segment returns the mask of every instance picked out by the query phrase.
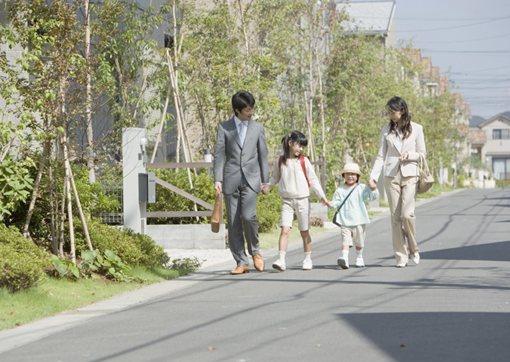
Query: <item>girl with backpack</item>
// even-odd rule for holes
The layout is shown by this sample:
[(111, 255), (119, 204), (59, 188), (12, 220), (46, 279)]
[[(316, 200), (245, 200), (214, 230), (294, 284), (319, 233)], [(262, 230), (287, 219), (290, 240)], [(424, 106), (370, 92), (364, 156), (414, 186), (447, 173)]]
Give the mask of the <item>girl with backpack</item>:
[(314, 267), (311, 258), (311, 237), (309, 232), (310, 220), (310, 188), (320, 198), (322, 203), (330, 207), (330, 203), (327, 199), (312, 165), (308, 158), (303, 155), (303, 150), (307, 145), (307, 139), (305, 135), (298, 131), (293, 131), (282, 138), (283, 153), (275, 164), (272, 178), (269, 184), (270, 188), (273, 185), (278, 184), (278, 192), (282, 199), (282, 203), (280, 223), (281, 229), (279, 240), (279, 257), (272, 265), (273, 268), (280, 271), (286, 271), (286, 253), (288, 245), (288, 238), (292, 227), (294, 215), (296, 215), (299, 230), (303, 241), (304, 255), (304, 260), (302, 264), (302, 270), (310, 270)]

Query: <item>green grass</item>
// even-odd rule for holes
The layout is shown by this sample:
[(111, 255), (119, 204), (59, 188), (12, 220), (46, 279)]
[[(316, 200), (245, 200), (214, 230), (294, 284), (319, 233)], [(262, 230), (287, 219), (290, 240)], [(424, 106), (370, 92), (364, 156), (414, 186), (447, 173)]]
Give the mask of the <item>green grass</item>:
[(499, 188), (510, 188), (510, 180), (496, 180), (496, 186)]
[(35, 287), (15, 293), (11, 293), (0, 287), (0, 330), (14, 327), (45, 317), (54, 315), (67, 310), (71, 310), (88, 305), (95, 302), (106, 299), (118, 294), (164, 280), (179, 277), (179, 271), (162, 268), (149, 269), (141, 267), (133, 267), (127, 274), (144, 282), (113, 282), (100, 278), (82, 279), (75, 281), (46, 277)]

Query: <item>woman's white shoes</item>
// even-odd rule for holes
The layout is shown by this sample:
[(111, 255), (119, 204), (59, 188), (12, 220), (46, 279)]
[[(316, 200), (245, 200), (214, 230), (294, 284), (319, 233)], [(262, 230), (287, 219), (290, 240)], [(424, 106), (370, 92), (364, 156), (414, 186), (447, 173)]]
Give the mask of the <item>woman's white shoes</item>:
[(411, 258), (413, 262), (417, 265), (419, 264), (420, 260), (420, 256), (418, 252), (416, 252)]

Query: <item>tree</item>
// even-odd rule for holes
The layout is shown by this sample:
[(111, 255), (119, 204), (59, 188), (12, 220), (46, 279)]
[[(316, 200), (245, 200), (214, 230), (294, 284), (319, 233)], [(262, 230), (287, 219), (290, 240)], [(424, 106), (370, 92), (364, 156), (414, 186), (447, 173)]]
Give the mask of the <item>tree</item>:
[[(85, 218), (75, 186), (70, 161), (71, 156), (68, 133), (71, 126), (70, 120), (80, 109), (78, 86), (83, 73), (83, 59), (77, 49), (80, 33), (75, 14), (77, 9), (64, 1), (54, 1), (48, 5), (43, 1), (39, 0), (27, 3), (21, 0), (15, 0), (8, 5), (11, 25), (2, 29), (2, 33), (10, 46), (19, 45), (25, 50), (16, 65), (24, 71), (25, 76), (20, 79), (17, 72), (13, 70), (12, 65), (5, 64), (7, 72), (6, 82), (14, 92), (11, 96), (15, 96), (11, 103), (16, 106), (16, 113), (43, 146), (38, 166), (36, 179), (23, 231), (28, 237), (31, 218), (35, 204), (40, 192), (39, 183), (45, 170), (57, 167), (56, 172), (51, 171), (46, 174), (52, 176), (46, 179), (50, 189), (59, 182), (52, 177), (58, 174), (58, 166), (65, 170), (64, 183), (64, 197), (67, 201), (67, 221), (69, 225), (69, 233), (71, 258), (74, 262), (76, 257), (75, 253), (72, 199), (71, 190), (84, 228), (89, 248), (93, 249), (88, 235)], [(65, 208), (56, 208), (52, 214), (53, 240), (59, 240), (57, 230), (63, 228), (57, 224), (64, 219)]]

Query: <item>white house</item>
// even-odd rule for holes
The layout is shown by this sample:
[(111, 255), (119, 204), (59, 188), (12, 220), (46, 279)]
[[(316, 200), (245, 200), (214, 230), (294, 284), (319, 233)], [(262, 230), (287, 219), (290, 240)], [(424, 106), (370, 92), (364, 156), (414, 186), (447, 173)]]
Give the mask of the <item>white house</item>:
[(510, 110), (496, 115), (479, 124), (478, 128), (484, 131), (486, 136), (486, 141), (481, 150), (481, 161), (491, 168), (495, 179), (500, 180), (506, 180), (510, 179)]

